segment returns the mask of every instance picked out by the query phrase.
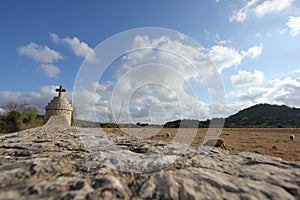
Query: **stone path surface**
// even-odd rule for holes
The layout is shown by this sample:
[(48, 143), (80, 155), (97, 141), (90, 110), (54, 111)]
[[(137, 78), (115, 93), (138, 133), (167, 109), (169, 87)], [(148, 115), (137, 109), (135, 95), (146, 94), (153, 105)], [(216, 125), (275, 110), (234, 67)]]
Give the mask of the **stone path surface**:
[(221, 149), (206, 147), (200, 149), (190, 148), (186, 145), (175, 143), (165, 143), (133, 136), (125, 136), (108, 134), (92, 129), (79, 129), (65, 125), (62, 119), (55, 118), (44, 126), (0, 137), (0, 199), (234, 199), (300, 199), (300, 162), (290, 162), (277, 158), (246, 152), (232, 155)]

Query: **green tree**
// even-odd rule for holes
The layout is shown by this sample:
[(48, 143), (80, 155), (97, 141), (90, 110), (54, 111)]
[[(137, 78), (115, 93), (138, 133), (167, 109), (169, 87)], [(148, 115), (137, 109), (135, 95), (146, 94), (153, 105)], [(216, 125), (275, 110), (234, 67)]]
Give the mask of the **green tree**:
[(36, 108), (30, 106), (25, 102), (19, 102), (21, 103), (13, 102), (9, 102), (4, 109), (6, 112), (1, 114), (0, 119), (0, 131), (3, 132), (14, 132), (22, 130), (39, 126), (43, 124), (43, 119), (37, 117), (38, 111)]
[(7, 115), (5, 120), (6, 126), (6, 132), (14, 132), (19, 131), (21, 130), (21, 126), (24, 116), (22, 113), (15, 111), (10, 111)]

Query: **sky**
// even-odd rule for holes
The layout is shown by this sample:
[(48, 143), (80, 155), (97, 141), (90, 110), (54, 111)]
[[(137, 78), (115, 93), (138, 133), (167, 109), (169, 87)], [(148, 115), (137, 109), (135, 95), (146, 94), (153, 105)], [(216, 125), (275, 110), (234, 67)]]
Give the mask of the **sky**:
[[(24, 101), (37, 108), (40, 114), (44, 114), (44, 108), (56, 93), (55, 88), (62, 84), (66, 89), (66, 97), (73, 102), (77, 113), (76, 118), (103, 121), (134, 122), (160, 123), (181, 118), (206, 119), (214, 117), (225, 117), (233, 114), (240, 110), (259, 103), (282, 104), (292, 107), (300, 107), (300, 1), (294, 0), (173, 0), (126, 0), (70, 1), (6, 0), (0, 2), (0, 64), (1, 68), (0, 89), (0, 111), (4, 111), (7, 102), (12, 101), (19, 102)], [(89, 69), (94, 69), (87, 74), (83, 74)], [(113, 55), (115, 59), (107, 60)], [(104, 66), (105, 61), (111, 62)], [(83, 85), (82, 79), (86, 80)]]

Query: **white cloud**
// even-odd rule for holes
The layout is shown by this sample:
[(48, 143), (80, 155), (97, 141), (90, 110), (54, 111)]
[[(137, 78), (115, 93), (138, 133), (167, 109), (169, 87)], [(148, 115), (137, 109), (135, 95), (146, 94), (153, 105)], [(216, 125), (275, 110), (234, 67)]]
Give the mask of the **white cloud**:
[(299, 34), (300, 32), (300, 17), (297, 17), (289, 16), (288, 21), (286, 24), (290, 29), (290, 32), (292, 36), (295, 36)]
[(265, 0), (261, 2), (260, 0), (252, 0), (248, 1), (244, 1), (246, 2), (239, 10), (234, 12), (234, 14), (230, 17), (229, 21), (231, 22), (235, 21), (240, 22), (244, 22), (249, 15), (254, 15), (258, 17), (262, 17), (267, 14), (277, 13), (291, 6), (294, 0)]
[(263, 83), (264, 75), (262, 71), (254, 70), (254, 73), (251, 74), (251, 73), (247, 71), (240, 70), (239, 69), (238, 74), (234, 75), (231, 76), (231, 81), (233, 85), (237, 86), (241, 86), (257, 84), (261, 84)]
[(87, 43), (81, 41), (76, 37), (72, 37), (74, 38), (65, 38), (64, 40), (71, 48), (75, 54), (77, 56), (84, 57), (90, 62), (96, 62), (97, 60), (95, 51), (90, 47), (89, 47)]
[(58, 78), (58, 74), (60, 73), (60, 69), (52, 64), (42, 64), (41, 67), (41, 69), (47, 77), (52, 78)]
[[(74, 102), (77, 102), (76, 108), (79, 118), (94, 120), (95, 118), (94, 111), (99, 121), (107, 121), (110, 114), (119, 113), (122, 100), (124, 101), (120, 122), (145, 122), (152, 123), (163, 122), (181, 118), (207, 119), (213, 117), (226, 115), (221, 111), (224, 107), (221, 103), (222, 99), (222, 88), (215, 87), (214, 76), (226, 68), (239, 65), (245, 57), (254, 58), (261, 54), (262, 45), (251, 47), (245, 51), (238, 50), (234, 48), (223, 45), (217, 45), (207, 49), (185, 42), (188, 40), (179, 38), (175, 39), (164, 36), (155, 38), (145, 35), (137, 35), (132, 42), (132, 46), (135, 50), (129, 52), (117, 60), (108, 68), (103, 76), (106, 77), (105, 82), (96, 83), (92, 83), (90, 87), (72, 93), (77, 96)], [(210, 95), (216, 95), (221, 98), (217, 98), (213, 103)]]
[(53, 33), (49, 33), (50, 37), (53, 42), (58, 43), (60, 40), (57, 34)]
[(218, 33), (216, 34), (212, 34), (207, 31), (205, 31), (206, 37), (207, 35), (207, 40), (212, 40), (218, 45), (216, 45), (204, 50), (209, 53), (207, 54), (211, 60), (216, 66), (216, 67), (221, 73), (223, 69), (239, 65), (245, 57), (253, 58), (257, 57), (262, 54), (263, 44), (261, 44), (251, 47), (247, 50), (239, 50), (229, 46), (233, 42), (230, 40), (222, 39)]
[(300, 107), (300, 78), (296, 73), (292, 75), (297, 75), (293, 78), (291, 77), (287, 77), (281, 80), (280, 79), (276, 79), (269, 82), (274, 85), (273, 93), (272, 94), (276, 103), (279, 103), (291, 106)]
[(284, 28), (280, 30), (279, 33), (281, 35), (282, 35), (288, 31), (288, 29), (286, 28)]
[(72, 97), (73, 105), (76, 111), (76, 116), (75, 117), (76, 119), (80, 119), (94, 121), (108, 122), (109, 120), (109, 115), (112, 115), (110, 97), (112, 93), (112, 89), (101, 84), (97, 83), (93, 83), (91, 87), (89, 88), (83, 89), (79, 91), (78, 90), (72, 91)]
[(245, 57), (253, 58), (257, 57), (262, 54), (263, 45), (261, 44), (256, 46), (251, 47), (246, 51), (240, 51), (236, 49), (227, 46), (221, 45), (217, 45), (210, 48), (208, 54), (210, 58), (216, 66), (221, 73), (223, 69), (239, 65)]
[[(178, 40), (174, 41), (166, 37), (151, 39), (147, 36), (137, 36), (134, 41), (134, 48), (146, 47), (162, 48), (175, 53), (171, 55), (163, 51), (154, 52), (150, 50), (139, 51), (133, 52), (123, 57), (123, 64), (117, 71), (120, 88), (114, 91), (121, 96), (129, 93), (134, 89), (131, 80), (133, 80), (137, 86), (146, 80), (153, 82), (159, 82), (163, 85), (169, 86), (177, 98), (181, 99), (180, 102), (181, 109), (186, 112), (196, 110), (191, 107), (189, 109), (190, 102), (196, 101), (201, 109), (201, 117), (196, 117), (201, 119), (213, 117), (210, 103), (203, 99), (199, 99), (191, 92), (187, 92), (185, 85), (191, 80), (201, 80), (197, 82), (201, 85), (203, 76), (210, 77), (213, 71), (212, 66), (209, 62), (203, 62), (209, 58), (215, 65), (218, 71), (221, 72), (226, 68), (239, 65), (246, 56), (253, 58), (261, 54), (262, 45), (251, 47), (246, 51), (242, 51), (223, 45), (217, 45), (207, 49), (195, 48)], [(190, 118), (196, 113), (185, 113), (181, 117), (176, 103), (179, 99), (169, 99), (169, 93), (162, 88), (154, 90), (153, 86), (149, 86), (144, 89), (144, 96), (140, 94), (140, 98), (135, 99), (140, 102), (136, 108), (137, 116), (147, 116), (146, 112), (143, 106), (147, 108), (155, 102), (159, 102), (162, 111), (167, 112), (166, 120), (183, 117)], [(133, 67), (140, 66), (145, 63), (159, 63), (168, 66), (180, 75), (180, 76), (173, 73), (154, 66), (149, 66), (140, 72)], [(180, 55), (199, 68), (195, 69), (190, 65), (179, 59), (175, 55)], [(215, 88), (210, 88), (205, 92), (212, 94)], [(204, 94), (206, 88), (199, 90)], [(151, 100), (142, 99), (151, 96)], [(224, 116), (220, 112), (216, 113), (219, 116)], [(200, 69), (201, 74), (196, 70)], [(198, 91), (200, 86), (196, 86)], [(123, 77), (124, 73), (127, 76)], [(213, 104), (218, 106), (218, 103)]]
[(19, 54), (20, 55), (24, 55), (32, 59), (37, 62), (44, 63), (52, 63), (57, 61), (63, 59), (63, 57), (57, 51), (53, 50), (46, 46), (42, 46), (32, 42), (29, 45), (20, 47), (16, 50)]
[[(219, 45), (216, 47), (209, 49), (194, 47), (179, 40), (172, 40), (167, 37), (156, 38), (152, 39), (147, 36), (136, 36), (133, 42), (134, 48), (148, 47), (152, 47), (156, 49), (160, 48), (168, 51), (158, 51), (146, 50), (133, 52), (123, 57), (123, 63), (117, 73), (119, 82), (118, 84), (120, 88), (116, 87), (114, 92), (122, 96), (130, 93), (135, 88), (131, 83), (132, 79), (136, 85), (146, 84), (145, 81), (160, 83), (163, 86), (168, 86), (173, 95), (166, 91), (164, 87), (157, 88), (155, 85), (147, 85), (143, 91), (145, 93), (139, 93), (135, 99), (136, 110), (133, 109), (132, 113), (136, 113), (135, 116), (147, 116), (146, 111), (150, 109), (154, 105), (158, 104), (161, 109), (168, 116), (165, 116), (167, 120), (182, 118), (208, 118), (212, 117), (209, 103), (202, 103), (194, 96), (192, 91), (188, 91), (187, 82), (192, 79), (196, 79), (200, 76), (211, 77), (212, 65), (206, 60), (210, 59), (215, 63), (220, 71), (225, 67), (230, 67), (236, 63), (240, 63), (240, 60), (236, 61), (233, 56), (242, 57), (242, 54), (231, 48)], [(209, 111), (205, 113), (201, 112), (201, 116), (196, 116), (195, 110), (191, 104), (191, 102), (202, 105), (201, 108), (206, 107)], [(133, 66), (142, 66), (146, 63), (158, 63), (164, 66), (155, 65), (145, 66), (141, 71)], [(183, 57), (196, 67), (195, 69), (188, 63), (180, 59), (177, 55)], [(179, 106), (177, 101), (181, 102)], [(185, 112), (181, 114), (180, 110)], [(170, 68), (165, 68), (166, 65)], [(171, 52), (175, 54), (167, 53)]]
[[(174, 84), (173, 88), (162, 87), (159, 85), (147, 84), (133, 91), (129, 102), (135, 104), (127, 104), (124, 98), (124, 101), (120, 123), (130, 121), (129, 115), (135, 122), (162, 123), (183, 117), (194, 117), (202, 120), (217, 116), (224, 116), (224, 113), (217, 111), (222, 110), (223, 105), (214, 104), (214, 111), (211, 103), (197, 99), (190, 93), (183, 89), (181, 84)], [(269, 103), (284, 104), (290, 106), (300, 107), (300, 80), (299, 73), (294, 72), (293, 77), (288, 77), (281, 79), (276, 79), (269, 82), (269, 86), (265, 87), (249, 87), (246, 91), (232, 92), (226, 95), (236, 100), (227, 103), (226, 106), (227, 111), (226, 116), (233, 114), (242, 109), (258, 103)], [(115, 86), (116, 83), (109, 82), (106, 84), (94, 83), (89, 89), (80, 91), (80, 95), (76, 96), (81, 99), (76, 104), (76, 111), (82, 111), (83, 115), (77, 117), (87, 120), (95, 119), (93, 116), (96, 110), (98, 121), (109, 121), (109, 115), (114, 111), (119, 112), (120, 100), (123, 96), (117, 93), (113, 100), (109, 99), (114, 90), (123, 90), (123, 83), (127, 82), (132, 77), (141, 76), (138, 70), (129, 75), (120, 81), (119, 86)], [(38, 108), (40, 114), (44, 114), (45, 107), (56, 94), (55, 89), (59, 86), (50, 85), (40, 86), (40, 92), (20, 92), (0, 91), (0, 107), (5, 106), (8, 101), (26, 101), (32, 106)], [(166, 82), (170, 78), (171, 83), (178, 83), (173, 81), (180, 80), (180, 76), (175, 76), (171, 75), (166, 77)], [(71, 90), (66, 92), (65, 96), (70, 99)], [(196, 109), (199, 109), (201, 115), (198, 117)], [(165, 73), (157, 73), (156, 75), (165, 75)], [(125, 86), (126, 92), (130, 91)], [(112, 110), (111, 106), (116, 106)], [(179, 101), (180, 98), (184, 99)], [(139, 77), (141, 80), (143, 77)], [(94, 92), (96, 89), (96, 95)]]
[(259, 17), (262, 17), (267, 14), (272, 13), (276, 13), (285, 9), (291, 6), (294, 0), (265, 0), (264, 2), (256, 6), (254, 10), (255, 14)]
[(247, 92), (243, 92), (236, 95), (239, 100), (245, 101), (249, 101), (253, 103), (263, 103), (267, 101), (266, 98), (268, 93), (267, 93), (269, 89), (268, 88), (256, 87), (250, 87)]
[(217, 46), (214, 46), (210, 49), (208, 54), (210, 58), (216, 66), (220, 72), (224, 69), (230, 67), (235, 66), (240, 64), (243, 58), (243, 57), (240, 52), (239, 52), (235, 49), (225, 46), (219, 45), (215, 45)]
[(232, 43), (232, 41), (231, 40), (227, 40), (222, 38), (219, 33), (210, 33), (209, 31), (205, 30), (204, 31), (205, 37), (207, 41), (210, 41), (216, 43), (214, 44), (223, 45), (228, 45)]
[[(183, 57), (196, 66), (202, 66), (204, 62), (206, 65), (201, 72), (205, 71), (209, 72), (210, 69), (207, 64), (209, 58), (220, 72), (224, 69), (230, 67), (239, 65), (244, 57), (254, 58), (260, 55), (262, 52), (263, 45), (261, 44), (257, 46), (250, 47), (247, 51), (240, 51), (234, 48), (226, 46), (230, 41), (223, 40), (219, 42), (223, 44), (216, 45), (206, 49), (204, 48), (197, 48), (187, 44), (185, 44), (181, 41), (177, 40), (174, 41), (167, 37), (163, 37), (151, 39), (147, 36), (136, 36), (133, 42), (135, 48), (147, 47), (160, 48), (165, 49), (175, 54)], [(151, 51), (144, 51), (130, 55), (132, 60), (135, 59), (143, 59), (151, 57)], [(166, 63), (172, 63), (174, 59), (169, 57)], [(135, 56), (135, 58), (132, 57)]]
[(298, 84), (294, 85), (290, 84), (287, 84), (283, 86), (281, 91), (279, 91), (277, 95), (274, 98), (276, 102), (282, 103), (286, 105), (292, 105), (290, 106), (300, 107), (300, 80), (298, 80)]
[[(183, 73), (181, 68), (171, 68), (171, 62), (169, 67), (157, 64), (141, 65), (127, 71), (122, 75), (121, 75), (113, 89), (114, 96), (112, 96), (113, 112), (114, 113), (120, 110), (116, 108), (120, 103), (121, 98), (126, 102), (130, 102), (133, 106), (129, 108), (130, 113), (125, 113), (122, 116), (123, 119), (131, 119), (135, 121), (146, 120), (156, 120), (155, 116), (148, 116), (151, 114), (157, 115), (153, 111), (154, 107), (160, 107), (163, 112), (164, 110), (166, 120), (177, 118), (198, 118), (193, 107), (197, 105), (197, 100), (191, 91), (191, 88), (187, 85), (188, 77), (193, 74), (187, 75)], [(197, 72), (190, 66), (184, 65), (184, 70), (195, 73), (192, 75), (197, 75)], [(127, 64), (132, 61), (126, 60)], [(162, 57), (166, 58), (163, 53), (162, 52)], [(162, 116), (156, 116), (161, 118)]]
[(260, 33), (256, 33), (255, 36), (259, 38), (263, 37), (262, 36), (262, 34)]
[(220, 45), (227, 45), (231, 43), (233, 41), (227, 40), (216, 40), (216, 43)]
[(251, 47), (246, 51), (248, 52), (243, 52), (244, 56), (250, 57), (251, 58), (255, 58), (261, 55), (263, 48), (263, 44), (262, 44), (255, 46)]
[[(210, 66), (204, 65), (208, 58), (205, 53), (204, 49), (187, 44), (180, 40), (173, 40), (167, 37), (151, 38), (147, 36), (136, 36), (132, 42), (132, 46), (138, 50), (132, 51), (120, 58), (117, 63), (113, 63), (113, 76), (110, 73), (111, 81), (100, 84), (93, 84), (91, 91), (97, 86), (95, 98), (92, 94), (85, 93), (94, 101), (89, 102), (94, 106), (94, 102), (98, 102), (97, 105), (103, 105), (98, 110), (96, 107), (97, 114), (106, 120), (108, 115), (117, 113), (120, 109), (121, 101), (124, 101), (120, 122), (125, 121), (156, 123), (163, 123), (168, 120), (183, 118), (199, 118), (199, 112), (197, 116), (197, 109), (198, 101), (187, 82), (191, 79), (201, 76), (199, 70), (201, 70), (206, 75), (210, 73)], [(80, 117), (86, 117), (91, 113), (87, 109), (89, 104), (82, 103), (82, 98), (78, 98), (78, 103), (84, 105), (79, 107), (86, 110), (80, 110)], [(158, 49), (164, 50), (154, 50), (151, 48)], [(140, 47), (144, 47), (141, 51)], [(191, 65), (195, 63), (195, 67)], [(186, 60), (182, 59), (183, 56)]]
[(52, 97), (57, 96), (57, 94), (56, 89), (60, 87), (59, 86), (53, 85), (46, 85), (39, 87), (39, 89), (41, 93), (42, 96)]
[(300, 107), (300, 79), (299, 74), (296, 70), (291, 75), (282, 79), (276, 79), (269, 81), (265, 87), (251, 87), (244, 91), (239, 91), (231, 92), (227, 98), (231, 98), (232, 101), (236, 101), (235, 98), (237, 98), (239, 103), (246, 104), (264, 103), (279, 104), (284, 104), (293, 107)]
[(71, 38), (69, 37), (63, 38), (59, 38), (59, 36), (58, 35), (54, 33), (50, 33), (50, 36), (53, 42), (56, 43), (64, 43), (68, 45), (72, 50), (75, 55), (77, 56), (86, 58), (88, 62), (97, 62), (98, 60), (96, 53), (88, 44), (79, 40), (79, 38), (75, 37)]
[(235, 21), (239, 22), (243, 22), (246, 19), (253, 8), (258, 2), (260, 0), (251, 0), (247, 2), (241, 9), (237, 11), (230, 17), (229, 21), (231, 22)]

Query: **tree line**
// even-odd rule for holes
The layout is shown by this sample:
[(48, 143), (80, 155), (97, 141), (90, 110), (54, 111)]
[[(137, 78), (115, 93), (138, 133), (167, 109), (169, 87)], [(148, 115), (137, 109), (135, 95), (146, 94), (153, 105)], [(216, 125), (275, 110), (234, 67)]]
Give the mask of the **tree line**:
[(5, 104), (7, 105), (3, 107), (4, 111), (0, 113), (0, 133), (8, 133), (15, 132), (27, 129), (32, 128), (43, 125), (44, 123), (43, 117), (38, 115), (38, 110), (35, 108), (28, 105), (28, 103), (24, 102), (12, 102), (12, 101)]

